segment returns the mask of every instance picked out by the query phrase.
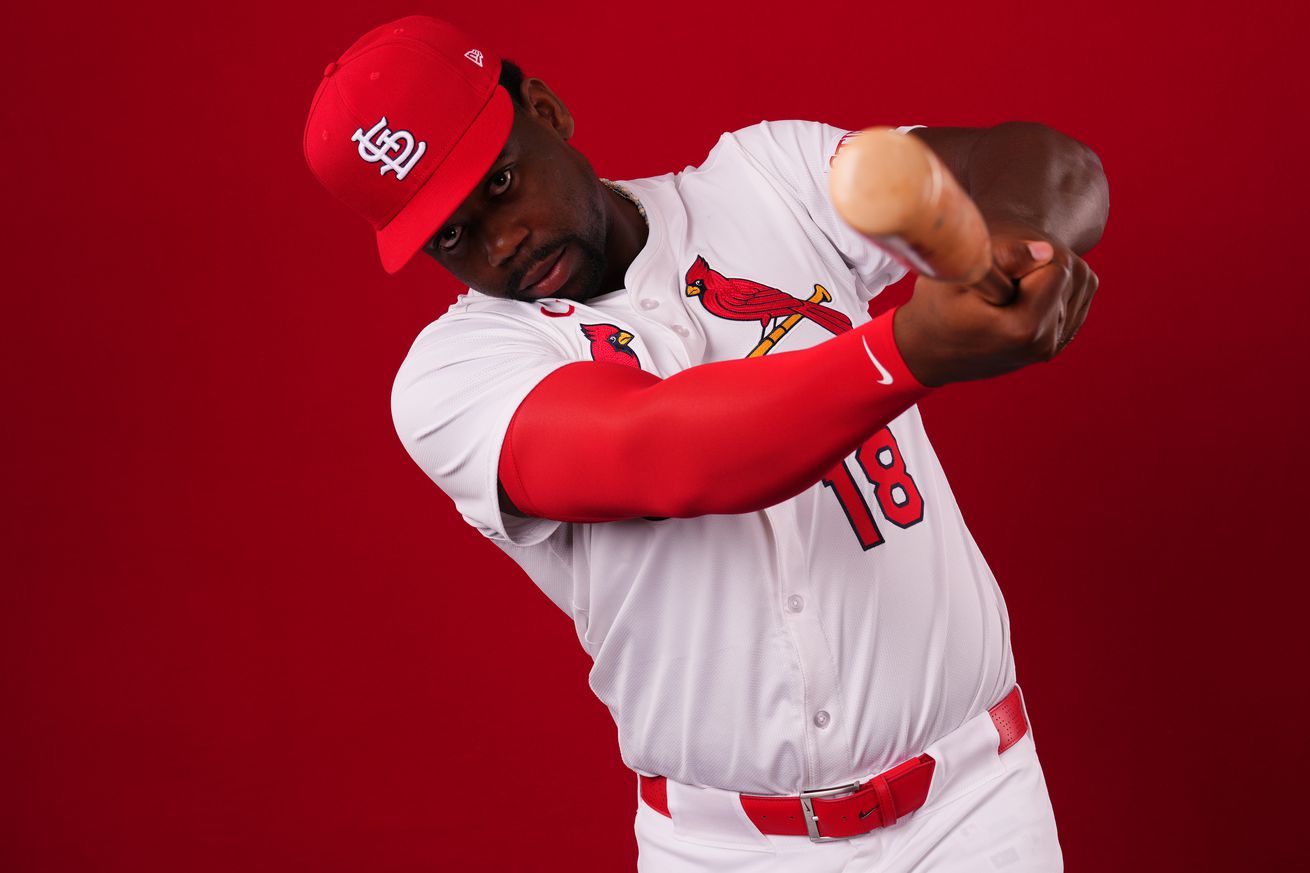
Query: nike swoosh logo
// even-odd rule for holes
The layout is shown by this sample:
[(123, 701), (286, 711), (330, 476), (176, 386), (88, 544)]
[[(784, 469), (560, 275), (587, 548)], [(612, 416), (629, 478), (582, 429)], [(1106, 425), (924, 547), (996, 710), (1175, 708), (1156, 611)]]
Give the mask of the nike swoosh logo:
[[(862, 338), (866, 351), (871, 361), (880, 373), (882, 377), (877, 384), (886, 385), (892, 384), (893, 378), (887, 369), (883, 366), (870, 349), (867, 342), (867, 338)], [(861, 814), (861, 819), (865, 816)]]
[(876, 806), (867, 811), (859, 812), (859, 819), (863, 820), (873, 813), (877, 808)]

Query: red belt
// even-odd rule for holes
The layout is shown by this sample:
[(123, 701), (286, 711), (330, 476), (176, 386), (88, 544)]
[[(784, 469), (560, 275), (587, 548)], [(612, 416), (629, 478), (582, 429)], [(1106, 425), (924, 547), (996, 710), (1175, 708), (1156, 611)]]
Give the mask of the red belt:
[[(741, 805), (748, 816), (762, 834), (807, 836), (816, 841), (851, 838), (894, 823), (898, 818), (920, 808), (926, 800), (935, 766), (934, 759), (924, 753), (862, 783), (857, 782), (833, 788), (805, 791), (797, 796), (761, 796), (740, 794)], [(999, 734), (998, 755), (1020, 739), (1028, 729), (1018, 687), (988, 711)], [(666, 777), (640, 775), (640, 796), (648, 806), (669, 818)]]

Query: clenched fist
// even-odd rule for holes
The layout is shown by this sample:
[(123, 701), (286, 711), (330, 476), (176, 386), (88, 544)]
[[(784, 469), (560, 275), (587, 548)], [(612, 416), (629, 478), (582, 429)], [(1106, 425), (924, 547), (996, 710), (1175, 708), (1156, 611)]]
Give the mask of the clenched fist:
[(974, 286), (959, 286), (919, 277), (912, 298), (897, 311), (893, 325), (897, 345), (909, 369), (923, 384), (932, 386), (996, 376), (1036, 362), (1052, 360), (1074, 337), (1084, 320), (1098, 285), (1098, 277), (1072, 249), (1027, 227), (1016, 225), (991, 225), (994, 270)]

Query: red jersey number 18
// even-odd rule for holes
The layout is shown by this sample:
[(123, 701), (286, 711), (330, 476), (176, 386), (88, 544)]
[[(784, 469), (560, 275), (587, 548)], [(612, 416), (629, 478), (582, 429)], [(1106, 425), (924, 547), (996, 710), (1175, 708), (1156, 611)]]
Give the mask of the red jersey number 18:
[[(876, 500), (883, 516), (898, 527), (907, 528), (922, 521), (924, 508), (922, 497), (913, 479), (906, 468), (894, 435), (885, 427), (869, 437), (856, 452), (855, 459), (864, 476), (873, 487)], [(868, 550), (884, 542), (872, 512), (844, 459), (833, 467), (821, 482), (832, 489), (863, 549)]]

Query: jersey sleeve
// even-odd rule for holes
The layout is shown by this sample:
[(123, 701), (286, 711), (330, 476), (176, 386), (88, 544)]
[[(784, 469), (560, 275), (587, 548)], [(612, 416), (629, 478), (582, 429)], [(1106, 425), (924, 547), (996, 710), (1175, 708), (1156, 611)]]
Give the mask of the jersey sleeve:
[(568, 351), (546, 334), (515, 318), (493, 313), (461, 313), (440, 318), (420, 334), (396, 376), (391, 397), (393, 419), (398, 436), (413, 460), (450, 498), (467, 523), (492, 540), (520, 546), (533, 545), (547, 538), (561, 524), (557, 521), (506, 515), (500, 511), (497, 474), (500, 452), (510, 420), (523, 398), (548, 374), (573, 361)]
[[(788, 120), (764, 122), (732, 133), (739, 146), (758, 167), (794, 194), (824, 236), (838, 252), (861, 285), (861, 299), (867, 302), (888, 285), (898, 281), (907, 273), (907, 269), (883, 250), (850, 228), (836, 213), (828, 193), (828, 180), (831, 160), (842, 140), (859, 133), (817, 122)], [(902, 132), (907, 132), (923, 125), (913, 125), (896, 128)]]

